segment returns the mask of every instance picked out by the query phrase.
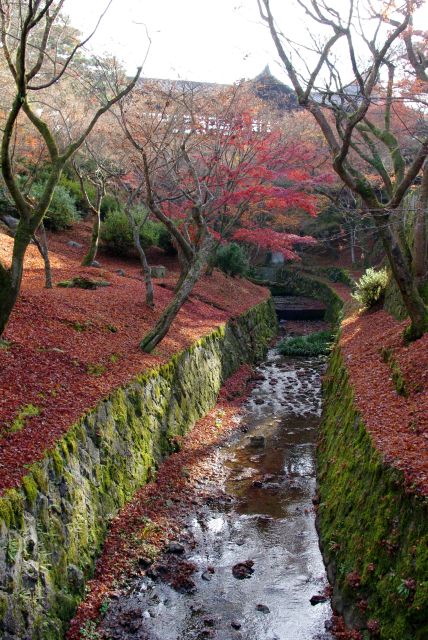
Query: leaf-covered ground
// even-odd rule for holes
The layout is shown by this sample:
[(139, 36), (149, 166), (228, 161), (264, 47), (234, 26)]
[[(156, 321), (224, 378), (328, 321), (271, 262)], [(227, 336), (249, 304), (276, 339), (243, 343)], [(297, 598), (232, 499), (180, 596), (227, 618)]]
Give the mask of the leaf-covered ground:
[[(0, 492), (19, 483), (29, 464), (41, 458), (80, 416), (95, 405), (113, 389), (130, 381), (136, 374), (165, 362), (174, 354), (228, 320), (267, 298), (270, 292), (245, 280), (228, 278), (217, 271), (213, 276), (202, 278), (191, 297), (180, 312), (170, 332), (152, 355), (141, 353), (139, 342), (172, 298), (173, 287), (178, 275), (177, 262), (160, 254), (152, 255), (152, 262), (166, 264), (169, 273), (165, 279), (155, 281), (155, 309), (151, 310), (144, 304), (144, 287), (138, 262), (134, 260), (125, 261), (100, 254), (101, 268), (83, 268), (79, 266), (86, 247), (78, 248), (68, 246), (69, 239), (86, 244), (90, 228), (80, 224), (72, 233), (56, 234), (50, 238), (51, 259), (55, 283), (80, 275), (109, 282), (111, 286), (90, 290), (64, 288), (44, 289), (43, 263), (35, 247), (30, 246), (26, 259), (22, 292), (0, 346)], [(7, 235), (0, 234), (0, 258), (7, 262), (13, 241)], [(119, 269), (125, 272), (124, 276), (115, 272)]]
[(375, 312), (351, 316), (344, 321), (340, 343), (355, 393), (356, 403), (377, 448), (383, 454), (385, 461), (403, 471), (408, 489), (428, 496), (428, 334), (415, 342), (405, 345), (402, 338), (407, 322), (398, 322), (383, 310)]

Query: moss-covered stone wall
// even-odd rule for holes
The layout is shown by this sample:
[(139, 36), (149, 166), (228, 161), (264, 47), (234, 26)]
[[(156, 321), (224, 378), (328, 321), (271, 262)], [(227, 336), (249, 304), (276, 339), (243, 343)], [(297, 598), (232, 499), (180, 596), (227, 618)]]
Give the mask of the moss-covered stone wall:
[(260, 304), (202, 339), (161, 367), (138, 377), (125, 388), (117, 389), (71, 428), (54, 449), (46, 453), (43, 460), (31, 466), (20, 487), (9, 491), (0, 498), (0, 637), (5, 640), (58, 640), (63, 637), (66, 625), (84, 591), (85, 580), (92, 571), (95, 559), (104, 539), (111, 519), (140, 486), (153, 477), (161, 460), (173, 450), (175, 436), (184, 434), (214, 405), (222, 382), (244, 362), (252, 362), (263, 357), (268, 344), (276, 332), (277, 322), (271, 301)]
[(331, 359), (327, 375), (324, 381), (324, 414), (318, 451), (319, 504), (317, 522), (320, 533), (321, 545), (330, 580), (334, 586), (333, 605), (343, 614), (348, 624), (361, 630), (364, 638), (378, 638), (382, 640), (425, 640), (428, 636), (428, 501), (405, 491), (402, 474), (385, 463), (375, 448), (355, 407), (353, 394), (340, 350), (336, 349)]

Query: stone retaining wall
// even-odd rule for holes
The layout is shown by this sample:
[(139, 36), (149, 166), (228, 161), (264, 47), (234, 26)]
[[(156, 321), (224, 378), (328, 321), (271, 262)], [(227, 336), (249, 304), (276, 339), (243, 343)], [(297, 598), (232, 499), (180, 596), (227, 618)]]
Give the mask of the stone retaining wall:
[(244, 362), (251, 362), (263, 357), (269, 342), (276, 333), (276, 318), (272, 303), (268, 301), (260, 304), (175, 356), (165, 365), (140, 376), (127, 386), (116, 390), (70, 429), (53, 450), (46, 453), (43, 460), (30, 467), (19, 488), (7, 491), (0, 499), (0, 637), (6, 640), (59, 640), (84, 591), (85, 581), (92, 571), (96, 557), (105, 537), (110, 520), (140, 486), (152, 478), (159, 464), (174, 448), (174, 437), (185, 433), (214, 406), (222, 382)]

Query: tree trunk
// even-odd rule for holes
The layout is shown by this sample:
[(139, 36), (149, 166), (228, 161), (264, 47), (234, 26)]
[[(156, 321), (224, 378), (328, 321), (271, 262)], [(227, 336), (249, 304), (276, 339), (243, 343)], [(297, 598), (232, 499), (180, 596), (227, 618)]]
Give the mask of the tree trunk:
[(27, 222), (21, 218), (15, 236), (11, 268), (7, 269), (0, 265), (0, 336), (3, 334), (18, 296), (21, 285), (23, 273), (23, 266), (25, 253), (33, 235), (32, 231), (29, 227)]
[(351, 229), (350, 232), (350, 244), (351, 258), (351, 262), (354, 267), (355, 264), (355, 252), (356, 238), (356, 234), (355, 229)]
[(373, 217), (385, 250), (393, 276), (400, 290), (404, 304), (411, 320), (411, 325), (406, 331), (405, 338), (410, 341), (420, 338), (428, 329), (428, 310), (423, 301), (419, 293), (410, 265), (406, 259), (406, 255), (399, 243), (399, 239), (389, 224), (385, 224), (385, 211), (380, 211), (379, 214), (373, 212)]
[(44, 262), (45, 278), (45, 288), (52, 289), (52, 276), (48, 245), (45, 227), (44, 227), (43, 220), (39, 227), (40, 233), (40, 240), (34, 233), (33, 239), (39, 251), (42, 256)]
[(81, 263), (82, 266), (90, 266), (96, 258), (98, 249), (101, 221), (101, 217), (100, 208), (92, 211), (94, 218), (90, 245), (89, 249), (87, 253), (84, 257)]
[(166, 335), (173, 321), (181, 308), (188, 298), (192, 291), (194, 286), (201, 276), (202, 271), (206, 264), (207, 259), (212, 247), (211, 238), (206, 238), (201, 247), (189, 266), (185, 277), (180, 287), (176, 292), (174, 297), (170, 304), (165, 309), (154, 328), (145, 336), (140, 344), (141, 349), (150, 354), (153, 350)]
[(214, 245), (212, 250), (208, 258), (207, 266), (206, 270), (205, 275), (210, 276), (212, 275), (215, 265), (216, 261), (216, 257), (217, 251), (221, 244), (219, 240), (217, 240)]
[[(145, 302), (150, 308), (154, 308), (154, 290), (150, 267), (148, 263), (146, 255), (141, 245), (139, 231), (139, 227), (137, 226), (130, 210), (127, 208), (126, 212), (132, 230), (133, 240), (139, 256), (144, 277), (146, 295)], [(147, 215), (144, 220), (143, 225), (147, 217)]]
[(426, 280), (427, 274), (427, 230), (428, 200), (428, 163), (425, 163), (420, 191), (419, 199), (416, 206), (416, 213), (414, 235), (413, 260), (413, 272), (419, 285)]

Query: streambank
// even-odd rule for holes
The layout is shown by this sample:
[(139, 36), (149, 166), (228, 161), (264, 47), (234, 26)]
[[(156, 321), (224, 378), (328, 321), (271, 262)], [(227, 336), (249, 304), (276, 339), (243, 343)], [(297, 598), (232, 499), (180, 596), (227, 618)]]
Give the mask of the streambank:
[[(404, 447), (407, 440), (396, 435), (394, 455), (384, 453), (386, 446), (377, 446), (365, 422), (373, 426), (373, 417), (381, 406), (382, 415), (374, 422), (381, 425), (385, 418), (385, 398), (373, 396), (373, 382), (359, 387), (363, 410), (356, 399), (350, 373), (354, 363), (343, 356), (346, 346), (340, 339), (330, 359), (328, 371), (324, 381), (323, 410), (317, 453), (319, 503), (317, 521), (321, 547), (329, 578), (333, 588), (332, 606), (361, 640), (425, 640), (428, 636), (428, 499), (421, 494), (419, 484), (412, 485), (394, 463), (400, 463), (400, 444)], [(327, 284), (295, 273), (271, 282), (271, 292), (283, 295), (300, 293), (321, 299), (327, 306), (329, 317), (338, 327), (343, 303)], [(382, 335), (369, 346), (367, 336), (370, 332), (370, 317), (365, 317), (365, 334), (355, 321), (351, 331), (346, 333), (346, 341), (352, 339), (358, 346), (360, 355), (370, 347), (381, 361)], [(393, 406), (397, 405), (397, 392), (391, 391), (392, 384), (385, 378), (381, 386), (386, 390)], [(387, 366), (375, 367), (378, 376), (392, 376)], [(407, 421), (406, 412), (396, 412), (393, 419)], [(426, 446), (422, 439), (419, 456), (426, 455)], [(403, 426), (417, 430), (417, 420)], [(367, 371), (367, 382), (374, 372)], [(356, 366), (364, 368), (364, 359)]]
[(330, 581), (334, 588), (332, 600), (333, 607), (342, 614), (350, 627), (360, 630), (362, 638), (379, 638), (383, 640), (425, 640), (428, 636), (428, 500), (407, 489), (402, 473), (386, 462), (381, 453), (376, 449), (357, 408), (347, 370), (340, 349), (336, 348), (331, 358), (328, 371), (324, 381), (324, 411), (317, 457), (318, 465), (319, 503), (317, 520), (322, 550)]
[(175, 447), (175, 438), (182, 435), (214, 405), (221, 384), (242, 362), (252, 362), (262, 357), (276, 330), (276, 319), (271, 302), (263, 302), (173, 357), (167, 364), (138, 377), (124, 388), (118, 389), (75, 424), (41, 462), (31, 465), (19, 488), (7, 491), (0, 499), (0, 635), (6, 640), (58, 640), (63, 637), (66, 626), (84, 592), (86, 578), (92, 571), (95, 559), (104, 539), (111, 519), (140, 486), (155, 475), (157, 466)]

